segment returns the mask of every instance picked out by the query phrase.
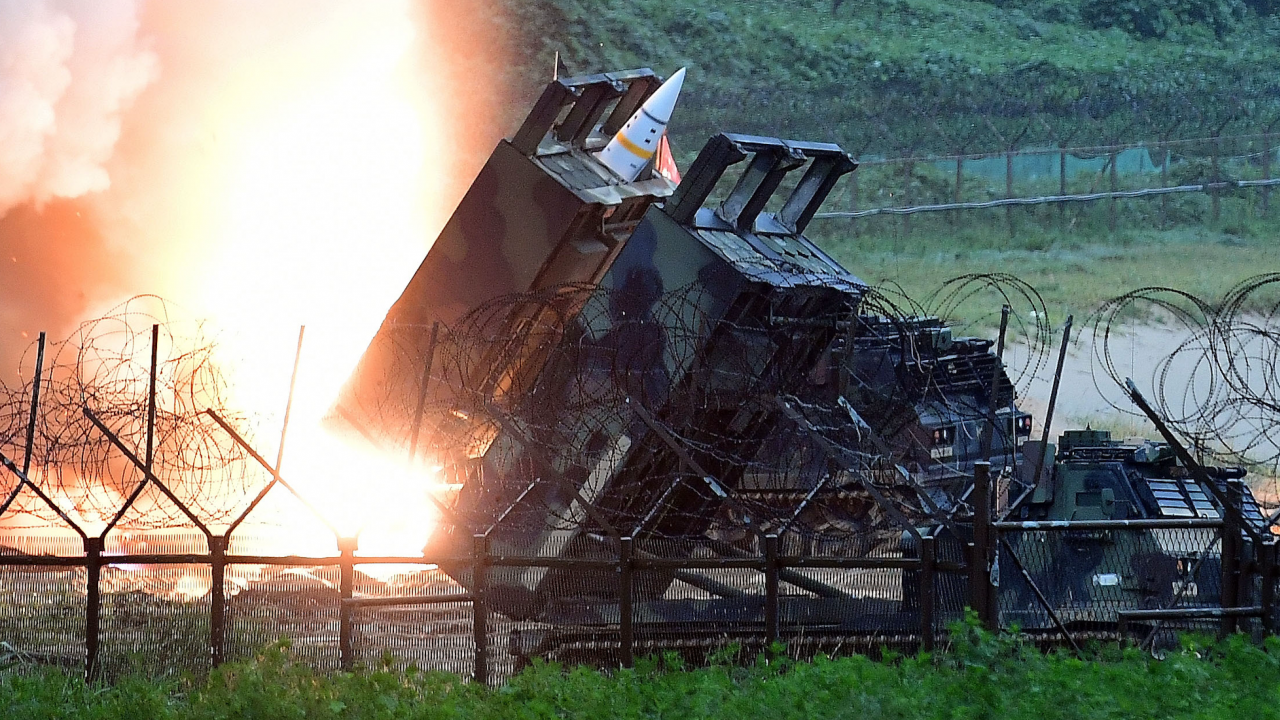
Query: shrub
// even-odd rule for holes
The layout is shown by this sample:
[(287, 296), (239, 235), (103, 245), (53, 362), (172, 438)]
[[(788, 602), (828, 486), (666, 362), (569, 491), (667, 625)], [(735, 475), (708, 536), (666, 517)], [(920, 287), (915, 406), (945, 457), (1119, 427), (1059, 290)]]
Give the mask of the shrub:
[(1094, 28), (1119, 28), (1132, 35), (1144, 38), (1164, 38), (1180, 26), (1193, 25), (1204, 25), (1220, 36), (1231, 29), (1244, 16), (1245, 6), (1243, 0), (1084, 0), (1081, 6), (1081, 18)]

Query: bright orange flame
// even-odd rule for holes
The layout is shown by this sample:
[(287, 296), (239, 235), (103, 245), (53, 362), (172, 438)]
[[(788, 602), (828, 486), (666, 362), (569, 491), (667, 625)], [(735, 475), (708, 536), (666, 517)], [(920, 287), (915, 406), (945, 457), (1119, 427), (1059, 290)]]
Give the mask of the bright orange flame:
[(188, 573), (177, 580), (169, 591), (168, 596), (171, 600), (187, 602), (201, 598), (211, 591), (211, 579)]
[[(308, 326), (284, 466), (284, 475), (345, 534), (360, 534), (361, 554), (406, 555), (420, 553), (437, 514), (428, 494), (439, 481), (426, 460), (413, 465), (379, 454), (357, 439), (331, 437), (320, 422), (387, 311), (409, 279), (463, 187), (479, 158), (506, 127), (508, 63), (503, 35), (505, 6), (495, 0), (386, 0), (382, 2), (285, 0), (248, 7), (242, 2), (142, 3), (139, 42), (158, 58), (158, 74), (125, 112), (109, 169), (111, 188), (81, 199), (91, 209), (84, 222), (129, 260), (130, 273), (97, 267), (94, 256), (67, 245), (81, 263), (93, 264), (94, 281), (120, 274), (93, 294), (83, 317), (100, 317), (128, 295), (151, 293), (170, 299), (182, 315), (214, 320), (221, 369), (230, 374), (232, 406), (262, 419), (254, 443), (274, 460), (274, 435), (281, 423), (298, 326)], [(267, 502), (254, 514), (269, 523), (243, 526), (235, 535), (251, 540), (250, 553), (332, 554), (335, 539), (296, 504)], [(201, 589), (188, 581), (177, 593), (191, 596)], [(102, 527), (101, 519), (76, 517), (94, 529)], [(101, 505), (111, 504), (113, 492), (103, 489)], [(71, 508), (76, 499), (57, 496), (57, 502)]]
[[(439, 195), (446, 179), (426, 170), (448, 155), (439, 108), (430, 101), (411, 69), (416, 30), (404, 14), (388, 13), (382, 22), (371, 21), (319, 49), (324, 57), (294, 58), (288, 92), (282, 96), (248, 87), (232, 92), (220, 124), (233, 130), (212, 192), (220, 209), (206, 254), (192, 259), (200, 271), (179, 293), (181, 305), (235, 332), (222, 340), (225, 364), (233, 369), (234, 403), (269, 419), (263, 427), (279, 427), (298, 325), (307, 326), (283, 473), (342, 533), (361, 536), (361, 554), (420, 554), (436, 512), (425, 494), (434, 480), (430, 471), (395, 462), (349, 438), (332, 437), (320, 422), (389, 308), (420, 261), (437, 220), (429, 198)], [(287, 552), (331, 552), (334, 538), (296, 533), (287, 536)]]

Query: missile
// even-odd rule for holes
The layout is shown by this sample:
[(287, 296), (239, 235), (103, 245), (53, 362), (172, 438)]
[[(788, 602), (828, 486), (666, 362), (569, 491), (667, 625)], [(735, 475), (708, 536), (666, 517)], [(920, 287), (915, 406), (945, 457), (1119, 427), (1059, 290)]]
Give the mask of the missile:
[(597, 159), (626, 182), (633, 182), (656, 152), (678, 98), (685, 75), (685, 68), (681, 68), (655, 91), (597, 155)]

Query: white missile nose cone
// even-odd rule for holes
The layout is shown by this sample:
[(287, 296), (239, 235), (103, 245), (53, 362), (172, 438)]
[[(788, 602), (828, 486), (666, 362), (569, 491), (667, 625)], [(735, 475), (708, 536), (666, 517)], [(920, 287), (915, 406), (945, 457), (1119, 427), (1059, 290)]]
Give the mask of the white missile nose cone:
[(649, 113), (654, 119), (665, 124), (669, 121), (673, 113), (686, 73), (686, 68), (681, 68), (672, 75), (666, 82), (662, 84), (644, 104), (643, 109)]

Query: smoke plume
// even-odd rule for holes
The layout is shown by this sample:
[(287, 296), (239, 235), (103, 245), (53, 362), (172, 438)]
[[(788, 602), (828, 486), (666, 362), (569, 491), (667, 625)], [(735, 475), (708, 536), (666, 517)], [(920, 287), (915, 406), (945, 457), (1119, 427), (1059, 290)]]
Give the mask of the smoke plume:
[(122, 118), (142, 90), (157, 77), (158, 60), (139, 37), (138, 9), (134, 0), (37, 0), (0, 4), (0, 216), (19, 203), (32, 202), (39, 206), (54, 198), (71, 198), (108, 189), (111, 182), (103, 164), (110, 158), (120, 132)]

